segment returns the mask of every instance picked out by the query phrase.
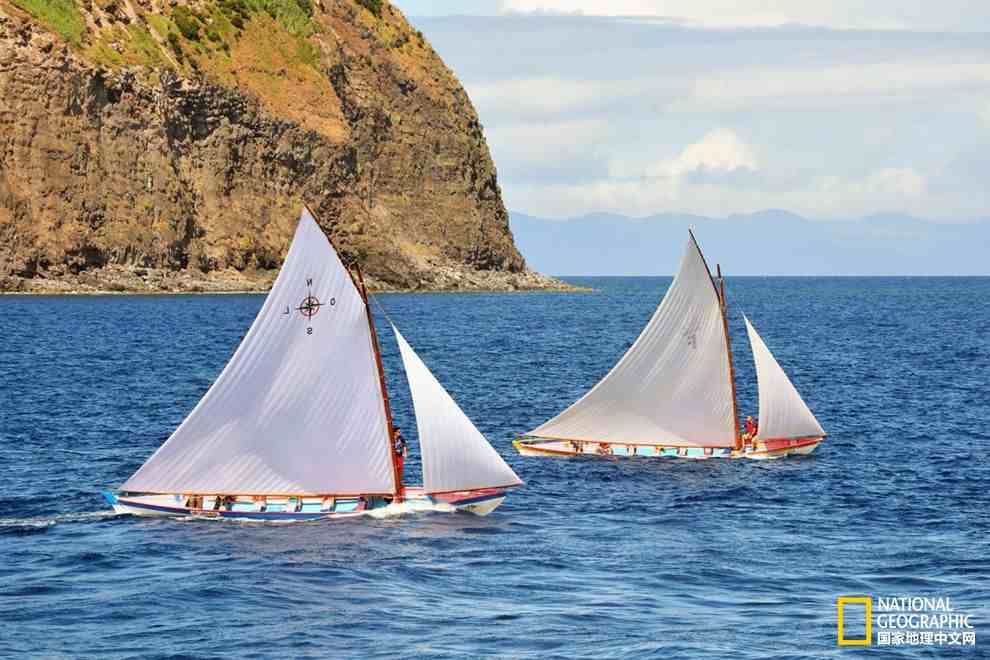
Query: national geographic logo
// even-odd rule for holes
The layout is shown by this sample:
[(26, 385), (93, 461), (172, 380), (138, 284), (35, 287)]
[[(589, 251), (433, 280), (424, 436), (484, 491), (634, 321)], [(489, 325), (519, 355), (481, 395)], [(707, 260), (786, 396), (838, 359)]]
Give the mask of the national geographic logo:
[(841, 596), (836, 599), (837, 619), (837, 645), (842, 646), (869, 646), (874, 643), (873, 628), (878, 628), (875, 642), (877, 646), (976, 646), (976, 635), (971, 615), (956, 611), (948, 597), (897, 596), (893, 597)]

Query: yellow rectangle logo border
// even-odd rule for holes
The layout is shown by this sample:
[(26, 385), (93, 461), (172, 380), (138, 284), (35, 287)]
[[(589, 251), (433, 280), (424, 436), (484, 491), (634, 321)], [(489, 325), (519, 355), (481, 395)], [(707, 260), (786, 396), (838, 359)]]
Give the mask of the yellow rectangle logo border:
[[(859, 597), (851, 596), (841, 596), (836, 599), (837, 615), (837, 642), (839, 646), (869, 646), (872, 642), (872, 598), (868, 596)], [(861, 604), (865, 606), (865, 638), (861, 639), (846, 639), (844, 635), (844, 607), (848, 604)]]

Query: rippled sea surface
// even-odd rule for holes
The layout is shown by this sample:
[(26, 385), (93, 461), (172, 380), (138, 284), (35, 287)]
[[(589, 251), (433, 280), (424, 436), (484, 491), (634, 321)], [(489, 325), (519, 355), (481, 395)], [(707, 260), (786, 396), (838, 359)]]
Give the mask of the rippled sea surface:
[[(177, 658), (332, 657), (706, 658), (823, 657), (864, 653), (835, 647), (835, 597), (845, 594), (948, 596), (954, 607), (976, 615), (977, 645), (968, 656), (989, 656), (990, 548), (990, 279), (741, 278), (729, 281), (741, 413), (755, 413), (755, 379), (739, 311), (746, 311), (831, 436), (813, 456), (772, 462), (521, 458), (511, 449), (511, 439), (558, 412), (596, 382), (633, 341), (669, 284), (669, 278), (590, 278), (594, 293), (382, 295), (379, 300), (413, 346), (527, 484), (492, 515), (430, 514), (389, 519), (281, 525), (170, 521), (108, 515), (98, 491), (120, 484), (162, 443), (207, 389), (251, 323), (263, 299), (259, 296), (91, 297), (1, 297), (0, 305), (0, 656)], [(410, 401), (394, 342), (380, 314), (378, 322), (397, 420), (416, 448)], [(873, 655), (930, 658), (948, 651), (873, 649)], [(415, 455), (406, 474), (418, 481)]]

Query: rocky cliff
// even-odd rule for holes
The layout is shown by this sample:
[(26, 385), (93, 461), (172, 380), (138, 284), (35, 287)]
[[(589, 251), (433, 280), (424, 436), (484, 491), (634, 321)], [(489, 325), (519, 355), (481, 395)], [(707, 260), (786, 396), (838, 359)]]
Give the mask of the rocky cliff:
[(208, 290), (265, 288), (275, 275), (303, 203), (308, 203), (345, 259), (357, 259), (380, 288), (505, 288), (553, 286), (553, 282), (527, 271), (512, 239), (495, 172), (476, 112), (460, 85), (426, 41), (385, 0), (0, 0), (0, 290)]

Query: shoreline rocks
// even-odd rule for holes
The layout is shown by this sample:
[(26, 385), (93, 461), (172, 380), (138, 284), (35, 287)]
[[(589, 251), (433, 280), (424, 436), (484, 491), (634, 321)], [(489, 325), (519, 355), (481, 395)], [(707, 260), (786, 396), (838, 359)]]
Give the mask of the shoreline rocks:
[[(243, 272), (229, 269), (207, 273), (196, 270), (173, 270), (108, 266), (103, 268), (58, 276), (25, 278), (14, 276), (0, 277), (0, 294), (54, 295), (169, 294), (267, 293), (277, 274), (277, 270), (259, 270), (252, 272)], [(366, 284), (371, 292), (480, 292), (543, 291), (579, 291), (583, 289), (532, 271), (513, 272), (472, 270), (468, 268), (448, 266), (434, 269), (429, 273), (430, 279), (423, 279), (412, 286), (400, 287), (371, 276), (366, 276)]]

